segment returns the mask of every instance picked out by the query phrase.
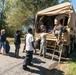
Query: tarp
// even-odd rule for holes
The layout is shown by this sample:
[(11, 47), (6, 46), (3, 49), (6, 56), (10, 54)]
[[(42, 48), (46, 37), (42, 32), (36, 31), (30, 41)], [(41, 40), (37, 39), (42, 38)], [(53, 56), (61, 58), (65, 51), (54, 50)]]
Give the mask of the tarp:
[(62, 14), (60, 15), (65, 14), (63, 15), (68, 14), (69, 15), (68, 20), (68, 26), (70, 27), (74, 26), (72, 27), (75, 27), (75, 20), (76, 20), (75, 16), (75, 12), (71, 4), (72, 3), (66, 2), (61, 4), (60, 4), (50, 7), (47, 8), (38, 12), (36, 15), (35, 24), (36, 24), (38, 17), (41, 16), (45, 15), (48, 16), (58, 15)]
[[(68, 2), (60, 4), (59, 4), (45, 9), (38, 12), (37, 15), (37, 16), (40, 15), (47, 15), (48, 16), (58, 14), (68, 13), (72, 13), (73, 12), (72, 7), (72, 5)], [(69, 9), (70, 9), (70, 10), (69, 11)]]

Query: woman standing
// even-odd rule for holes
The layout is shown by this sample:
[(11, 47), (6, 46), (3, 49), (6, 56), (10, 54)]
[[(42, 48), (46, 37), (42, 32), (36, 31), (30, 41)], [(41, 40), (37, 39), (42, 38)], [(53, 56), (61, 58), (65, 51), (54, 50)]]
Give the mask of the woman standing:
[(2, 54), (1, 51), (1, 29), (0, 32), (0, 54)]
[(5, 29), (2, 29), (1, 31), (0, 40), (1, 44), (0, 45), (0, 55), (1, 53), (1, 49), (3, 46), (3, 53), (1, 54), (5, 54), (6, 46), (6, 40)]

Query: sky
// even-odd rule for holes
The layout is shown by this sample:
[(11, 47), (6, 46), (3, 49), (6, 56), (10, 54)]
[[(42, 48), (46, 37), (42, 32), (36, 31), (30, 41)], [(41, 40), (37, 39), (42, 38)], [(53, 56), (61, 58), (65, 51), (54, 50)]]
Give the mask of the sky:
[[(76, 13), (76, 0), (71, 0), (71, 4), (72, 4), (75, 11)], [(63, 1), (64, 0), (59, 0), (59, 2)]]
[(72, 0), (71, 4), (73, 5), (75, 11), (76, 13), (76, 0)]

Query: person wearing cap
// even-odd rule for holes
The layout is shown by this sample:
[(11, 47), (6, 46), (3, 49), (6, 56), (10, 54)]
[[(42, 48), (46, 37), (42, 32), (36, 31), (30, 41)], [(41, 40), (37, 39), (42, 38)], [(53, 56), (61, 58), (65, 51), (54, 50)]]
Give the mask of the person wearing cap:
[(7, 54), (5, 53), (6, 47), (6, 40), (5, 29), (2, 29), (1, 31), (1, 35), (0, 39), (1, 43), (0, 48), (0, 52), (1, 54), (1, 49), (3, 46), (3, 54)]
[(14, 38), (15, 50), (15, 57), (19, 57), (19, 52), (21, 41), (21, 37), (20, 32), (21, 31), (17, 30), (15, 36), (14, 34)]

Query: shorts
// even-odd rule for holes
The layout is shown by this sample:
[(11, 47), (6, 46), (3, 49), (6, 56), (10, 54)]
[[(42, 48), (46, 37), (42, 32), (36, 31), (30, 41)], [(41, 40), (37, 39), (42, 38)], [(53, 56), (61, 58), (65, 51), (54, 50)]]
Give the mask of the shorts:
[(55, 34), (54, 32), (55, 36), (57, 36), (61, 37), (62, 35), (62, 31), (60, 30), (55, 30)]

